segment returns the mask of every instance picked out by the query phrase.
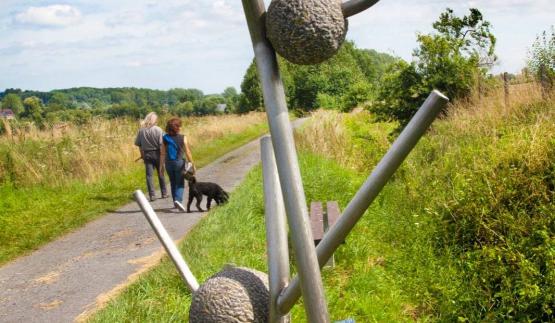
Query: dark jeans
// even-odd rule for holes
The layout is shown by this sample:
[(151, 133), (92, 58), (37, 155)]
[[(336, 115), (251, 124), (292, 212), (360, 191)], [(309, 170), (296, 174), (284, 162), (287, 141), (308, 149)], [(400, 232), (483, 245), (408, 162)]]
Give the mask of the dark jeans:
[(158, 174), (159, 184), (162, 196), (167, 195), (167, 190), (164, 175), (160, 170), (160, 166), (159, 153), (154, 151), (150, 152), (145, 152), (144, 158), (144, 162), (146, 170), (146, 179), (148, 191), (150, 197), (155, 197), (155, 188), (154, 184), (153, 177), (154, 170), (156, 170), (157, 176)]
[(165, 166), (170, 180), (173, 201), (177, 201), (182, 203), (185, 184), (184, 183), (184, 179), (182, 175), (182, 170), (184, 162), (183, 160), (166, 160)]

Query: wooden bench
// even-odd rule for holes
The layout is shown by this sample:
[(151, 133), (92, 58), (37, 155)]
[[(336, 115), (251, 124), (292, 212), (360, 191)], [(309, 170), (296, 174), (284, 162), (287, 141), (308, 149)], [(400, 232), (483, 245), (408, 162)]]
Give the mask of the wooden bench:
[[(337, 201), (330, 201), (326, 202), (326, 208), (324, 211), (323, 202), (316, 201), (311, 203), (310, 208), (310, 219), (312, 232), (315, 245), (316, 247), (323, 238), (325, 234), (337, 221), (341, 213)], [(334, 257), (333, 255), (326, 265), (333, 267), (335, 263), (334, 261)]]

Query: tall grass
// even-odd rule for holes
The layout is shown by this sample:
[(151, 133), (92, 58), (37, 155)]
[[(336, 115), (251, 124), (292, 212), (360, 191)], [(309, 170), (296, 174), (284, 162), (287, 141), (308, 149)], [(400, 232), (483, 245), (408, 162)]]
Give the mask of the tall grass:
[[(383, 245), (381, 250), (390, 260), (389, 272), (395, 276), (405, 291), (417, 303), (416, 312), (421, 317), (452, 321), (553, 320), (555, 307), (555, 259), (554, 255), (555, 217), (555, 102), (541, 99), (541, 91), (532, 84), (512, 86), (508, 106), (501, 91), (474, 101), (453, 103), (446, 118), (437, 121), (397, 173), (391, 185), (395, 197), (386, 196), (389, 204), (395, 206), (390, 218), (375, 221), (371, 230), (376, 238), (395, 246), (395, 250)], [(348, 124), (343, 120), (335, 119), (340, 135), (350, 133)], [(369, 165), (366, 160), (354, 158), (350, 168), (361, 169)], [(369, 142), (362, 150), (384, 150), (379, 141)], [(317, 145), (303, 144), (319, 154), (334, 156)], [(363, 128), (368, 126), (364, 119), (356, 116), (355, 121)], [(341, 154), (349, 154), (350, 148), (340, 145)], [(321, 128), (330, 128), (322, 123)]]
[[(122, 169), (136, 169), (139, 164), (134, 162), (139, 156), (138, 150), (133, 144), (138, 127), (138, 121), (127, 119), (108, 120), (101, 118), (96, 118), (84, 125), (62, 124), (52, 126), (49, 130), (41, 131), (31, 125), (26, 129), (19, 129), (15, 135), (0, 137), (0, 185), (10, 184), (16, 187), (29, 187), (35, 185), (59, 186), (74, 180), (90, 183)], [(261, 113), (252, 113), (241, 116), (215, 116), (186, 118), (182, 132), (189, 138), (193, 154), (198, 147), (233, 134), (241, 133), (256, 124), (263, 124), (265, 116)], [(163, 128), (164, 119), (159, 122)]]
[(360, 110), (352, 114), (346, 114), (331, 110), (318, 110), (312, 113), (311, 118), (296, 136), (296, 144), (302, 150), (311, 151), (335, 160), (345, 168), (361, 171), (365, 171), (377, 163), (389, 145), (388, 133), (395, 129), (395, 124), (383, 122), (374, 123), (374, 117), (367, 112)]

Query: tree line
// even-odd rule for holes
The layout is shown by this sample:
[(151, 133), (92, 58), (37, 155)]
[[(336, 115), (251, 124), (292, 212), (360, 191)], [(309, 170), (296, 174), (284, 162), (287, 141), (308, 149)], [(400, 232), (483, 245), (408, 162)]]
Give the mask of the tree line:
[(86, 87), (80, 87), (46, 92), (15, 89), (8, 89), (0, 94), (2, 109), (11, 109), (17, 117), (35, 122), (39, 125), (61, 121), (85, 122), (93, 116), (98, 115), (113, 118), (127, 116), (140, 118), (150, 111), (154, 111), (182, 116), (215, 114), (220, 113), (217, 109), (218, 104), (226, 104), (227, 111), (235, 111), (239, 97), (236, 89), (232, 87), (226, 88), (222, 94), (205, 94), (199, 89), (171, 89), (167, 91), (135, 88), (107, 88), (103, 89)]
[[(360, 49), (351, 41), (346, 41), (336, 55), (327, 61), (316, 65), (295, 65), (278, 56), (278, 62), (284, 85), (287, 102), (291, 109), (302, 112), (306, 112), (318, 108), (335, 109), (347, 111), (360, 104), (373, 99), (379, 87), (379, 81), (389, 65), (398, 61), (399, 59), (391, 55), (370, 49)], [(263, 109), (263, 102), (262, 93), (254, 59), (248, 68), (241, 84), (241, 93), (238, 105), (238, 112), (244, 112)]]

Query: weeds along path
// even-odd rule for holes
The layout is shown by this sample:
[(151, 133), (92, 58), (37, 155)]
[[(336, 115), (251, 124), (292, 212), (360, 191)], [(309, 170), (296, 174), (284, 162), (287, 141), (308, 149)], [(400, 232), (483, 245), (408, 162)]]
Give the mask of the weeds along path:
[[(156, 265), (165, 253), (136, 203), (133, 202), (55, 241), (24, 257), (18, 259), (0, 268), (0, 322), (70, 322), (76, 320), (82, 321), (131, 283), (137, 279), (139, 275)], [(227, 191), (232, 191), (243, 179), (250, 169), (260, 161), (259, 139), (248, 144), (225, 155), (198, 171), (198, 178), (203, 181), (217, 182)], [(181, 240), (187, 233), (205, 214), (200, 212), (182, 213), (173, 209), (172, 200), (168, 198), (155, 200), (152, 204), (164, 225), (174, 240)], [(295, 126), (301, 125), (304, 119), (294, 121)], [(203, 208), (206, 202), (204, 198)]]

